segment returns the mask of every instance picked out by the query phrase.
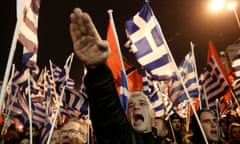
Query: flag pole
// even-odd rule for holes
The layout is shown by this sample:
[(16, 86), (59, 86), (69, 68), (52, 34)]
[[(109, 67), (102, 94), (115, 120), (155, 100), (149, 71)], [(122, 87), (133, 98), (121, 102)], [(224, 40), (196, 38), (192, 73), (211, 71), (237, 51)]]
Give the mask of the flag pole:
[[(217, 121), (220, 121), (220, 114), (219, 110), (220, 110), (219, 100), (217, 97), (216, 102), (216, 109), (217, 117)], [(217, 133), (220, 138), (221, 135), (221, 130), (219, 126), (218, 129), (218, 133)]]
[(173, 139), (174, 143), (178, 143), (176, 141), (176, 137), (173, 129), (172, 124), (170, 120), (171, 119), (168, 120), (171, 131), (172, 135), (173, 135)]
[(207, 99), (207, 95), (206, 92), (205, 87), (203, 87), (203, 94), (206, 105), (207, 109), (211, 108), (209, 106), (209, 104)]
[[(166, 38), (163, 38), (163, 42), (167, 48), (170, 58), (173, 62), (171, 63), (173, 67), (175, 70), (175, 71), (181, 82), (187, 97), (189, 99), (191, 107), (198, 123), (201, 131), (203, 135), (204, 139), (206, 143), (207, 144), (208, 144), (208, 142), (205, 134), (201, 124), (198, 116), (196, 112), (195, 107), (194, 107), (191, 99), (185, 85), (181, 76), (178, 70), (177, 66), (173, 57), (171, 53), (167, 43), (165, 39)], [(155, 21), (158, 27), (160, 33), (162, 37), (164, 37), (163, 33), (161, 29), (160, 25), (157, 20), (151, 8), (151, 11), (154, 17), (154, 21)]]
[[(9, 118), (10, 113), (12, 109), (13, 104), (16, 99), (16, 95), (19, 88), (17, 85), (17, 90), (16, 88), (13, 96), (13, 100), (11, 100), (11, 98), (10, 97), (7, 99), (10, 99), (9, 101), (11, 102), (10, 106), (9, 106), (7, 114), (5, 119), (4, 120), (3, 126), (1, 131), (1, 135), (5, 134), (4, 133), (4, 130), (6, 126), (8, 118)], [(11, 96), (12, 90), (12, 80), (14, 76), (15, 68), (15, 64), (13, 64), (12, 69), (12, 73), (9, 81), (10, 83), (9, 82), (10, 88), (10, 94)]]
[(198, 97), (200, 109), (202, 109), (201, 99), (200, 94), (201, 96), (200, 92), (200, 89), (198, 75), (197, 67), (196, 62), (195, 54), (194, 49), (194, 45), (192, 41), (190, 43), (192, 54), (192, 59), (194, 62), (194, 66), (193, 66), (195, 70), (196, 75), (195, 73), (196, 77), (196, 82), (198, 86), (198, 90), (199, 92)]
[(23, 9), (21, 12), (20, 18), (18, 19), (17, 20), (15, 27), (15, 29), (11, 45), (11, 47), (8, 58), (7, 65), (6, 67), (3, 81), (0, 95), (0, 108), (2, 105), (3, 101), (5, 97), (7, 85), (7, 83), (10, 73), (11, 67), (15, 52), (16, 48), (17, 41), (19, 33), (20, 27), (23, 21), (24, 11)]
[(61, 93), (59, 100), (57, 102), (57, 108), (56, 113), (53, 120), (52, 125), (50, 130), (49, 135), (47, 142), (47, 144), (50, 144), (51, 139), (54, 127), (56, 122), (57, 116), (60, 110), (60, 105), (62, 101), (66, 86), (66, 81), (68, 80), (70, 71), (73, 58), (74, 54), (73, 52), (69, 57), (66, 62), (66, 65), (68, 62), (68, 68), (66, 70), (66, 75), (63, 87)]
[(88, 128), (88, 136), (87, 134), (88, 138), (88, 142), (86, 143), (90, 144), (90, 138), (91, 134), (90, 136), (91, 129), (90, 131), (90, 108), (88, 106), (88, 116), (87, 120)]
[(32, 144), (33, 141), (32, 136), (32, 113), (31, 98), (31, 90), (30, 75), (30, 70), (28, 73), (28, 98), (29, 112), (29, 123), (30, 129), (29, 127), (30, 137), (30, 144)]
[(115, 26), (113, 15), (113, 11), (114, 10), (110, 9), (106, 12), (108, 12), (110, 20), (110, 24), (112, 25), (113, 29), (114, 36), (116, 41), (118, 51), (120, 59), (121, 66), (125, 75), (126, 75), (124, 64), (121, 51), (118, 37), (117, 32)]

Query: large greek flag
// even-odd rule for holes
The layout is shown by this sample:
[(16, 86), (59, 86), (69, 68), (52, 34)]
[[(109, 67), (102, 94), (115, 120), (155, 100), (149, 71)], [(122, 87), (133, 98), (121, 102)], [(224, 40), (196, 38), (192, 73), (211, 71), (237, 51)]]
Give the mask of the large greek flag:
[(129, 39), (130, 43), (130, 50), (135, 56), (138, 62), (153, 75), (155, 75), (160, 79), (167, 79), (171, 75), (174, 70), (173, 70), (171, 62), (169, 53), (169, 49), (166, 42), (164, 37), (161, 31), (161, 28), (148, 2), (146, 2), (140, 11), (130, 19), (131, 20), (126, 21), (126, 27), (127, 35)]

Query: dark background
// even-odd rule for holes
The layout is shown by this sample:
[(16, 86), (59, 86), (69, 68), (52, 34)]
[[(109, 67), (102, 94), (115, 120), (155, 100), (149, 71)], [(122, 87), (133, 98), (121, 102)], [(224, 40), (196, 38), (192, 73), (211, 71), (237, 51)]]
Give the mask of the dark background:
[[(216, 47), (217, 51), (223, 50), (239, 38), (240, 33), (233, 11), (222, 10), (221, 12), (215, 13), (211, 13), (208, 9), (210, 0), (151, 0), (150, 4), (162, 28), (164, 34), (174, 58), (178, 65), (190, 49), (190, 40), (195, 44), (195, 54), (198, 70), (200, 72), (206, 64), (207, 57), (208, 41), (212, 39)], [(126, 40), (124, 26), (125, 21), (137, 13), (143, 5), (144, 1), (136, 0), (120, 0), (118, 1), (104, 0), (42, 0), (40, 8), (38, 32), (39, 40), (38, 65), (42, 68), (49, 65), (49, 59), (62, 68), (66, 59), (73, 50), (69, 32), (69, 15), (74, 7), (80, 7), (85, 11), (89, 12), (101, 36), (105, 39), (108, 21), (107, 9), (113, 9), (113, 15), (120, 43), (120, 46), (124, 44)], [(1, 19), (0, 26), (0, 80), (3, 80), (4, 75), (16, 21), (16, 0), (8, 0), (1, 3), (0, 14)], [(71, 77), (75, 79), (76, 82), (80, 81), (81, 63), (75, 56), (71, 71)], [(19, 69), (21, 65), (22, 47), (18, 43), (15, 55), (14, 62)], [(123, 49), (122, 49), (124, 56), (128, 57), (132, 56)], [(237, 11), (240, 11), (238, 6)], [(131, 60), (130, 62), (134, 64)]]

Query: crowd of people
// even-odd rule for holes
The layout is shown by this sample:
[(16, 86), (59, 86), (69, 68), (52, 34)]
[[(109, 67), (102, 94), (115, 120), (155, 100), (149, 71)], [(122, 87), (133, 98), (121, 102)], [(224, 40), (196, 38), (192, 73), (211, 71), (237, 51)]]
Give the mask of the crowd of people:
[[(130, 114), (131, 118), (127, 121), (131, 121), (130, 126), (132, 126), (134, 131), (131, 136), (135, 135), (129, 143), (143, 142), (147, 144), (202, 144), (206, 143), (196, 118), (192, 117), (189, 130), (185, 127), (187, 127), (186, 119), (181, 118), (178, 114), (175, 113), (170, 116), (169, 121), (159, 117), (152, 117), (149, 112), (148, 107), (145, 114), (137, 111), (140, 111), (144, 108), (138, 105), (135, 112)], [(211, 110), (207, 109), (203, 109), (198, 111), (198, 115), (200, 119), (200, 122), (204, 132), (206, 139), (209, 144), (238, 144), (240, 141), (240, 117), (231, 112), (221, 117), (219, 122), (217, 119), (215, 112)], [(91, 124), (86, 118), (65, 118), (57, 123), (52, 134), (50, 142), (52, 144), (94, 144), (103, 143), (97, 141), (96, 136)], [(27, 122), (21, 130), (15, 124), (11, 124), (3, 134), (1, 137), (1, 143), (8, 144), (30, 144), (30, 126)], [(32, 144), (41, 144), (41, 141), (40, 137), (42, 129), (33, 123), (32, 128)], [(140, 95), (139, 99), (140, 98), (148, 103), (148, 100)], [(115, 139), (122, 137), (115, 135)], [(137, 137), (136, 142), (134, 139)], [(135, 93), (137, 94), (141, 94), (143, 93)], [(113, 143), (112, 141), (109, 143)]]
[[(89, 143), (94, 144), (202, 144), (206, 143), (213, 144), (235, 144), (240, 143), (240, 117), (231, 113), (225, 116), (218, 117), (214, 111), (207, 109), (202, 109), (197, 111), (198, 118), (194, 115), (192, 115), (189, 129), (187, 128), (186, 119), (179, 117), (176, 113), (170, 116), (168, 121), (160, 117), (156, 117), (152, 108), (150, 101), (144, 93), (139, 91), (131, 92), (128, 101), (126, 113), (122, 108), (111, 71), (106, 63), (110, 50), (106, 41), (102, 40), (92, 21), (90, 16), (79, 8), (76, 8), (71, 14), (70, 31), (76, 56), (86, 65), (88, 71), (84, 81), (89, 102), (91, 123), (85, 119), (79, 118), (70, 118), (57, 126), (53, 133), (51, 143), (68, 144), (85, 144)], [(9, 126), (5, 133), (2, 136), (2, 142), (6, 144), (29, 143), (29, 124), (26, 124), (23, 131), (21, 132), (13, 125)], [(41, 143), (39, 139), (41, 131), (37, 126), (33, 125), (33, 129), (32, 133), (33, 137), (33, 144)]]

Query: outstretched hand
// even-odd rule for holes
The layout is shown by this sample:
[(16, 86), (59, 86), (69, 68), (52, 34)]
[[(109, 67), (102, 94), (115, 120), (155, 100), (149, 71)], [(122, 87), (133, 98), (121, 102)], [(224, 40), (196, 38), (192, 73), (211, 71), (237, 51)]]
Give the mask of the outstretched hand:
[(94, 67), (100, 64), (101, 64), (105, 63), (110, 52), (107, 41), (102, 40), (96, 29), (94, 24), (93, 23), (91, 18), (88, 13), (84, 12), (79, 8), (75, 8), (73, 12), (71, 13), (70, 18), (71, 21), (70, 26), (70, 32), (73, 43), (74, 50), (79, 59), (86, 64), (86, 65), (90, 67)]

